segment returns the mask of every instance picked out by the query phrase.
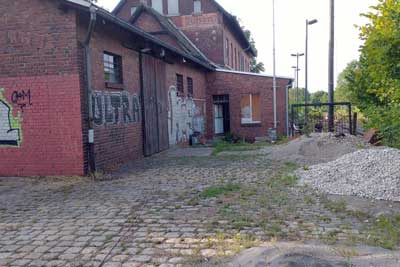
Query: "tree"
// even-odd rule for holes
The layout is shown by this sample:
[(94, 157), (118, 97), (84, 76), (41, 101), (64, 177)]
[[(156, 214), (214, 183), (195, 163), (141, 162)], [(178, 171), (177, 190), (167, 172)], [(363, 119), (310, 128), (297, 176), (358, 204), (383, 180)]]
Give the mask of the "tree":
[(352, 103), (358, 102), (356, 96), (354, 95), (355, 91), (355, 85), (358, 79), (360, 81), (359, 75), (360, 77), (360, 68), (358, 60), (352, 60), (347, 66), (339, 75), (337, 81), (337, 85), (335, 91), (335, 102), (354, 102)]
[(350, 64), (341, 78), (341, 82), (338, 86), (337, 90), (343, 93), (342, 96), (349, 97), (362, 111), (368, 118), (367, 126), (380, 129), (385, 142), (390, 145), (400, 147), (400, 34), (400, 0), (379, 0), (378, 5), (372, 7), (372, 11), (362, 16), (368, 18), (369, 23), (359, 28), (360, 30), (360, 38), (365, 42), (361, 47), (361, 53), (358, 63)]
[(323, 103), (328, 103), (328, 92), (324, 91), (318, 91), (310, 94), (310, 100), (312, 104)]
[[(264, 63), (260, 62), (259, 63), (256, 56), (254, 56), (250, 58), (250, 72), (256, 73), (260, 73), (265, 71), (265, 68)], [(256, 48), (256, 44), (254, 39), (250, 30), (246, 29), (241, 23), (240, 19), (238, 19), (235, 15), (234, 18), (238, 23), (241, 27), (246, 37), (249, 42), (251, 47), (255, 52), (255, 53), (257, 56), (258, 52)]]

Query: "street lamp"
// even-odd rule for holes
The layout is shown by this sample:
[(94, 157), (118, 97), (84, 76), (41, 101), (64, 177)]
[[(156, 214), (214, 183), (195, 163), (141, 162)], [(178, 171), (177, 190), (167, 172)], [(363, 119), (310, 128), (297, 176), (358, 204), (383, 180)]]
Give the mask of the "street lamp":
[(295, 68), (295, 72), (296, 86), (296, 102), (297, 104), (299, 97), (298, 99), (299, 82), (299, 75), (298, 75), (300, 70), (299, 65), (299, 57), (306, 55), (303, 53), (297, 53), (295, 54), (291, 54), (292, 57), (296, 57), (297, 59), (297, 63), (296, 67), (291, 67), (294, 68)]
[[(309, 103), (308, 102), (308, 28), (309, 26), (317, 23), (319, 21), (315, 19), (312, 20), (306, 20), (306, 37), (305, 60), (305, 88), (304, 92), (305, 104)], [(306, 106), (305, 108), (305, 122), (307, 122), (308, 116), (308, 110)]]

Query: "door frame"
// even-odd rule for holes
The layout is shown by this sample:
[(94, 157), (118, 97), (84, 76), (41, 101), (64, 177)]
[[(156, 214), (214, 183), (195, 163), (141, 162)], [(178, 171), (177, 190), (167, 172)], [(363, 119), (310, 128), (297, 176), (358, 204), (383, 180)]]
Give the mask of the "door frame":
[(225, 135), (225, 134), (230, 132), (230, 106), (229, 96), (228, 94), (224, 94), (222, 95), (213, 95), (213, 106), (216, 105), (222, 105), (223, 124), (224, 132), (225, 133), (219, 134), (215, 133), (215, 112), (214, 108), (213, 109), (214, 130), (214, 135)]

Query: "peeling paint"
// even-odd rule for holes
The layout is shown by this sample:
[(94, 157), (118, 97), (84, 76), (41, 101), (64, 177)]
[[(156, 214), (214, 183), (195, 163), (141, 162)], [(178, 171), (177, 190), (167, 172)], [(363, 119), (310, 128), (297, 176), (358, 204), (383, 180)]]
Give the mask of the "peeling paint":
[(176, 86), (171, 86), (168, 93), (169, 100), (168, 121), (169, 137), (169, 141), (170, 145), (188, 142), (191, 135), (195, 132), (199, 132), (200, 134), (204, 134), (205, 130), (205, 100), (195, 100), (190, 97), (184, 97), (178, 96)]

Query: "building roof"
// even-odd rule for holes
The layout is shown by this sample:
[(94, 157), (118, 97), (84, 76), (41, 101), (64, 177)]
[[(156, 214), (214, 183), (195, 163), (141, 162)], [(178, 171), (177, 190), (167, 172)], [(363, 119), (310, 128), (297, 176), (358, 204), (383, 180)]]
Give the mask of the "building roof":
[(199, 59), (212, 65), (216, 65), (209, 60), (197, 47), (169, 18), (162, 15), (152, 8), (144, 5), (140, 5), (136, 10), (129, 20), (130, 23), (134, 24), (137, 19), (139, 19), (140, 15), (144, 12), (146, 12), (153, 16), (167, 32), (168, 34), (173, 36), (178, 42), (182, 49), (186, 52)]
[[(214, 71), (218, 72), (229, 73), (235, 74), (246, 75), (262, 77), (273, 78), (273, 75), (272, 75), (261, 73), (246, 72), (236, 71), (224, 69), (217, 69)], [(277, 80), (278, 79), (288, 80), (289, 82), (290, 83), (294, 81), (294, 78), (286, 76), (276, 76)]]
[[(248, 47), (244, 50), (250, 52), (253, 56), (257, 56), (257, 53), (251, 44), (235, 16), (234, 16), (228, 12), (215, 0), (209, 0), (213, 3), (214, 3), (217, 8), (223, 15), (226, 19), (229, 24), (238, 35), (237, 37)], [(127, 0), (120, 0), (120, 1), (117, 5), (112, 12), (114, 15), (118, 13), (124, 5), (125, 4)]]
[(207, 62), (204, 61), (196, 57), (189, 53), (180, 50), (164, 42), (150, 34), (138, 28), (123, 20), (104, 9), (84, 0), (62, 0), (63, 3), (71, 7), (76, 8), (82, 11), (90, 13), (90, 7), (92, 6), (96, 7), (96, 14), (101, 17), (105, 20), (110, 22), (127, 31), (140, 37), (144, 39), (148, 42), (152, 44), (160, 47), (176, 55), (181, 56), (187, 60), (192, 62), (208, 70), (214, 70), (215, 68)]
[(247, 46), (247, 50), (246, 48), (245, 51), (249, 51), (255, 58), (257, 55), (257, 53), (253, 47), (250, 43), (250, 42), (239, 23), (235, 16), (234, 16), (227, 11), (215, 0), (209, 0), (212, 2), (216, 5), (217, 8), (223, 15), (227, 20), (230, 25), (233, 29), (239, 35), (238, 38), (242, 40), (245, 44)]

